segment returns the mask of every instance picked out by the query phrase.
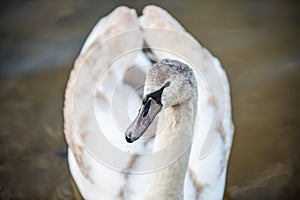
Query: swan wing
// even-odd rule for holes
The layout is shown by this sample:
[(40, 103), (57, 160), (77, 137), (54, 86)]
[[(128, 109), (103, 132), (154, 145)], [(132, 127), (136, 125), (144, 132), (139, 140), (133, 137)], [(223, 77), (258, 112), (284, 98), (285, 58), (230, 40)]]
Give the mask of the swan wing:
[[(106, 166), (97, 159), (97, 153), (104, 154), (100, 141), (104, 138), (98, 138), (102, 135), (111, 143), (122, 149), (126, 149), (126, 145), (124, 137), (118, 137), (124, 134), (123, 126), (128, 125), (125, 120), (129, 120), (130, 118), (121, 106), (128, 102), (128, 95), (131, 95), (131, 101), (129, 107), (138, 107), (140, 103), (140, 97), (134, 93), (134, 89), (129, 85), (130, 81), (125, 82), (123, 78), (128, 69), (136, 64), (136, 58), (141, 63), (145, 63), (149, 62), (138, 50), (142, 48), (142, 38), (141, 33), (138, 28), (138, 19), (135, 10), (124, 7), (118, 7), (111, 13), (99, 21), (92, 30), (74, 64), (74, 67), (70, 75), (65, 95), (64, 112), (64, 129), (66, 140), (68, 144), (68, 155), (70, 171), (81, 193), (85, 199), (122, 199), (121, 189), (126, 179), (123, 173)], [(131, 162), (131, 158), (124, 161), (124, 169)], [(120, 127), (116, 126), (116, 116), (120, 118)], [(138, 49), (135, 52), (127, 53), (127, 49)], [(120, 35), (134, 29), (133, 33)], [(139, 70), (140, 75), (145, 74), (145, 71)], [(95, 112), (91, 111), (93, 107)]]

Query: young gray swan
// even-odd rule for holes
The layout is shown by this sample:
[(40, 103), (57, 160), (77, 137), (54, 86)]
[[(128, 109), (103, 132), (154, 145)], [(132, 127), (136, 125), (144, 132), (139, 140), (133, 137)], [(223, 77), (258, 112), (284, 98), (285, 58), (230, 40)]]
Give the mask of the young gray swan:
[[(171, 145), (173, 150), (167, 159), (180, 157), (175, 162), (150, 176), (150, 181), (146, 191), (146, 199), (153, 200), (151, 199), (179, 200), (183, 199), (183, 189), (185, 176), (189, 159), (191, 145), (194, 133), (194, 125), (197, 108), (197, 83), (192, 69), (187, 65), (176, 60), (164, 59), (157, 63), (148, 71), (144, 88), (144, 93), (142, 105), (136, 118), (125, 133), (126, 140), (131, 143), (140, 138), (160, 111), (163, 116), (159, 118), (158, 127), (157, 129), (162, 131), (156, 132), (157, 136), (154, 145), (154, 152), (163, 149), (167, 144)], [(185, 152), (180, 156), (177, 152)]]
[[(84, 199), (92, 200), (105, 199), (114, 200), (171, 199), (198, 200), (223, 199), (226, 182), (226, 176), (234, 131), (231, 112), (231, 99), (229, 82), (219, 60), (193, 38), (168, 12), (156, 6), (150, 5), (144, 8), (142, 16), (138, 17), (135, 10), (124, 6), (118, 7), (102, 19), (94, 26), (74, 64), (65, 93), (64, 116), (64, 131), (68, 147), (68, 160), (70, 172), (77, 187)], [(144, 43), (150, 47), (151, 53), (143, 51)], [(152, 60), (162, 60), (157, 64), (152, 67)], [(143, 101), (140, 112), (136, 118), (136, 112)], [(189, 63), (190, 67), (185, 64), (173, 60), (178, 60)], [(145, 84), (143, 96), (141, 85)], [(123, 139), (125, 130), (127, 138)]]

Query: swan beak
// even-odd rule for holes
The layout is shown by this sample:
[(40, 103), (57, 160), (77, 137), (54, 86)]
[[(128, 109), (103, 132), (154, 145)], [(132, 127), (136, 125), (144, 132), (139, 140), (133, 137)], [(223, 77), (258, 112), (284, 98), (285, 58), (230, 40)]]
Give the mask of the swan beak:
[(162, 105), (161, 103), (157, 103), (154, 99), (150, 97), (143, 101), (143, 103), (136, 118), (135, 119), (132, 123), (127, 130), (125, 134), (125, 138), (128, 143), (131, 143), (135, 141), (140, 138), (150, 125), (156, 116), (160, 111), (162, 109)]

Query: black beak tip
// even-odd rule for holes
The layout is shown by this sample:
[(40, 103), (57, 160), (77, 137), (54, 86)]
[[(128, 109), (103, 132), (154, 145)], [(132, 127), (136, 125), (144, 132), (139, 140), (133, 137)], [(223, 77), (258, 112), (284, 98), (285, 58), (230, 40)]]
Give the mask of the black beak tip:
[(135, 140), (132, 140), (132, 136), (131, 138), (132, 132), (127, 133), (129, 134), (125, 134), (125, 138), (128, 143), (131, 143)]
[(128, 143), (132, 143), (134, 141), (132, 140), (131, 139), (131, 138), (126, 136), (126, 140)]

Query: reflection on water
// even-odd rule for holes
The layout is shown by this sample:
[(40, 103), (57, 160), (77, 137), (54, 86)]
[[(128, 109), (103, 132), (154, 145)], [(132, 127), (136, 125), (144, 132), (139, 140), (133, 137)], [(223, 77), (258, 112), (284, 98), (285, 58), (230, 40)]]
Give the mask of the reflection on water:
[[(300, 35), (300, 22), (299, 3), (295, 1), (249, 2), (235, 1), (205, 2), (191, 1), (179, 2), (175, 1), (162, 3), (156, 3), (168, 9), (205, 46), (221, 59), (231, 82), (234, 118), (236, 132), (227, 182), (227, 195), (234, 199), (295, 199), (300, 192), (299, 127), (300, 108), (297, 104), (300, 100), (299, 86), (300, 82), (300, 48), (298, 36)], [(87, 34), (96, 21), (115, 7), (118, 3), (111, 1), (105, 3), (96, 1), (56, 2), (25, 1), (12, 3), (1, 2), (0, 23), (0, 83), (0, 147), (0, 199), (70, 199), (74, 197), (69, 177), (66, 159), (66, 149), (62, 129), (62, 112), (64, 88), (73, 62)], [(130, 5), (140, 10), (146, 3), (136, 2)]]

